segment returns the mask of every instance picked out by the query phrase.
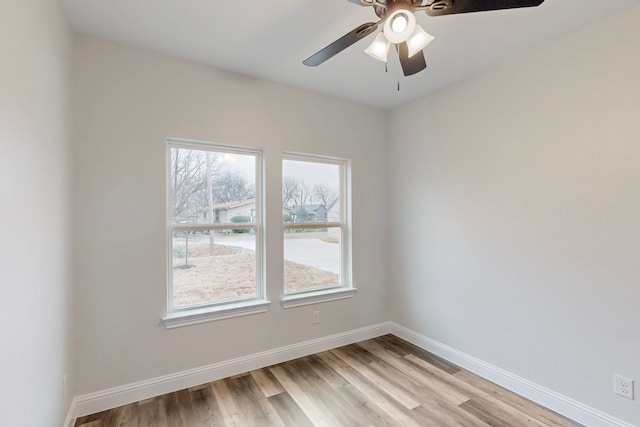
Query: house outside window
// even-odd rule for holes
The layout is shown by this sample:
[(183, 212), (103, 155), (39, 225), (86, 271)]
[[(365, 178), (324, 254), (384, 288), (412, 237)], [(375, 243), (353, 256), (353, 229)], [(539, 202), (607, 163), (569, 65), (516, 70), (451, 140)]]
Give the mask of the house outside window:
[(169, 139), (167, 146), (167, 221), (168, 284), (167, 315), (162, 319), (168, 328), (239, 315), (266, 311), (268, 304), (264, 299), (262, 255), (261, 151), (216, 144), (175, 139)]
[(284, 242), (284, 295), (283, 306), (294, 305), (302, 305), (324, 299), (323, 296), (332, 295), (331, 299), (352, 296), (355, 290), (351, 282), (350, 247), (351, 234), (349, 209), (350, 199), (350, 183), (349, 174), (350, 162), (346, 159), (290, 153), (284, 153), (282, 167), (282, 191)]

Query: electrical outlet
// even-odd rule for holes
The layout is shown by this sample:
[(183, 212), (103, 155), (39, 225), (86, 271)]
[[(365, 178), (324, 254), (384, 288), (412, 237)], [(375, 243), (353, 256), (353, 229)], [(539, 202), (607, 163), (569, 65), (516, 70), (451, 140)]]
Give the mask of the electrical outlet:
[(620, 396), (633, 400), (634, 398), (634, 380), (618, 375), (614, 375), (614, 393)]
[(313, 324), (319, 324), (320, 322), (320, 312), (318, 311), (314, 311), (313, 314), (313, 319), (312, 317)]

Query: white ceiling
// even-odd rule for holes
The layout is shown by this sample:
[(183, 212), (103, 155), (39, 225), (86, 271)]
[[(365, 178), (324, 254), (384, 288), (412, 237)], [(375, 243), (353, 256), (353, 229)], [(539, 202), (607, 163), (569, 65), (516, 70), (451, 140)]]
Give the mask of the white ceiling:
[(428, 68), (412, 77), (403, 77), (395, 55), (390, 55), (389, 72), (385, 73), (383, 64), (367, 56), (363, 51), (375, 35), (369, 36), (318, 67), (305, 67), (301, 61), (364, 22), (374, 22), (379, 20), (371, 8), (358, 6), (345, 0), (271, 0), (267, 1), (175, 0), (63, 0), (72, 25), (79, 32), (208, 64), (219, 68), (385, 108), (393, 108), (478, 73), (514, 55), (568, 33), (605, 16), (638, 4), (640, 0), (547, 0), (539, 7), (433, 17), (429, 17), (423, 12), (417, 13), (417, 21), (437, 39), (425, 49)]

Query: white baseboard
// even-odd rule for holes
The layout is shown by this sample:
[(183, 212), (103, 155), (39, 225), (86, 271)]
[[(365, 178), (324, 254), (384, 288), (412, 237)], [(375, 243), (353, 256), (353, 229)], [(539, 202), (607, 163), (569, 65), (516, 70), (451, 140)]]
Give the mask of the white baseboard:
[(586, 426), (593, 427), (636, 427), (628, 423), (518, 376), (469, 355), (393, 322), (386, 322), (379, 324), (246, 356), (106, 390), (77, 397), (73, 399), (63, 427), (72, 427), (77, 417), (99, 412), (149, 398), (202, 384), (297, 358), (391, 333), (446, 360)]
[[(297, 358), (384, 335), (390, 333), (391, 323), (387, 322), (379, 324), (279, 348), (202, 367), (163, 376), (94, 393), (76, 397), (73, 401), (67, 419), (73, 421), (78, 417), (91, 414), (186, 388), (195, 386)], [(64, 427), (69, 427), (68, 420)]]
[(391, 333), (460, 367), (474, 373), (575, 421), (590, 427), (635, 427), (635, 426), (589, 406), (518, 376), (448, 346), (395, 323), (391, 322)]
[(67, 412), (67, 414), (64, 422), (63, 427), (74, 427), (75, 422), (76, 418), (76, 406), (75, 399), (73, 399)]

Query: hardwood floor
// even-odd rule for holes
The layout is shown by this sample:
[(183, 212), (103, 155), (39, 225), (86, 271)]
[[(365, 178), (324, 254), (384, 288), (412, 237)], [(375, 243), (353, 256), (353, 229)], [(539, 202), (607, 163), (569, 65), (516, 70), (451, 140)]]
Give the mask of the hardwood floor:
[(447, 426), (510, 426), (574, 426), (578, 425), (517, 395), (446, 362), (425, 351), (391, 335), (381, 337), (302, 358), (80, 418), (76, 422), (75, 427), (156, 427), (261, 426)]

